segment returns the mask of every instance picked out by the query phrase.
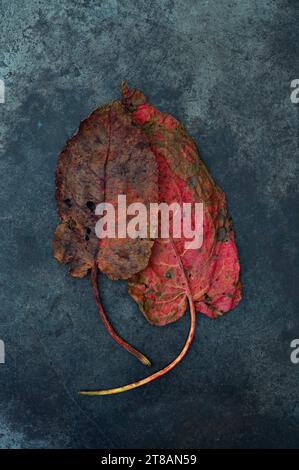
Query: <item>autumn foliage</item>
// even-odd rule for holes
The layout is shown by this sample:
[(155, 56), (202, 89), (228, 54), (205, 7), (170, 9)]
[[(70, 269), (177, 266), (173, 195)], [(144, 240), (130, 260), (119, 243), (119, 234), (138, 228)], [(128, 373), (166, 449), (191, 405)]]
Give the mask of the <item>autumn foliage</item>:
[[(88, 271), (92, 270), (92, 284), (99, 311), (106, 327), (113, 338), (146, 365), (151, 365), (147, 358), (117, 335), (107, 318), (101, 304), (96, 274), (99, 269), (113, 279), (128, 279), (129, 294), (135, 299), (146, 319), (152, 324), (162, 326), (178, 320), (189, 307), (191, 318), (189, 334), (182, 350), (178, 357), (163, 369), (137, 382), (114, 389), (80, 392), (89, 395), (112, 394), (132, 389), (154, 380), (174, 368), (186, 354), (194, 336), (196, 311), (215, 319), (236, 307), (241, 298), (240, 268), (231, 219), (228, 214), (224, 192), (216, 185), (198, 154), (195, 143), (180, 123), (171, 115), (163, 113), (148, 103), (146, 98), (139, 90), (131, 90), (123, 83), (121, 100), (98, 108), (81, 124), (79, 130), (67, 143), (58, 160), (56, 174), (56, 194), (58, 215), (62, 219), (55, 232), (54, 241), (54, 257), (62, 263), (70, 263), (70, 275), (84, 277)], [(148, 207), (151, 202), (203, 203), (203, 243), (199, 249), (186, 249), (184, 238), (133, 239), (129, 238), (97, 239), (94, 229), (97, 220), (94, 211), (97, 204), (104, 201), (116, 203), (118, 194), (126, 194), (128, 202), (142, 202)]]

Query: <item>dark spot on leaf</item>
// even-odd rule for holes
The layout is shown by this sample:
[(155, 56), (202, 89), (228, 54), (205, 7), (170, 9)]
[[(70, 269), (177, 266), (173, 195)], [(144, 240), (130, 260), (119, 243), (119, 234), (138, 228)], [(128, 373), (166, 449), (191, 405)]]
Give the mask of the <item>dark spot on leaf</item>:
[(87, 201), (86, 206), (90, 211), (94, 212), (95, 210), (96, 205), (95, 204), (93, 201)]
[(65, 200), (64, 198), (64, 203), (70, 208), (72, 206), (72, 202), (71, 199), (67, 198)]
[(195, 176), (190, 176), (192, 177), (188, 177), (187, 180), (187, 185), (191, 188), (197, 187), (196, 186), (197, 180)]
[(219, 241), (226, 241), (227, 239), (227, 231), (225, 227), (219, 227), (216, 233), (216, 240)]

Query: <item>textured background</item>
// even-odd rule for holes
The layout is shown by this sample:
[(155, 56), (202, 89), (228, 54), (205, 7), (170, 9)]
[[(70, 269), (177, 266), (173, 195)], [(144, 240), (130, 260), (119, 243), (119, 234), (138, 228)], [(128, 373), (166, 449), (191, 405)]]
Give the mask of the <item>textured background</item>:
[[(290, 80), (299, 77), (298, 50), (298, 2), (289, 0), (125, 1), (1, 1), (0, 76), (6, 83), (6, 103), (0, 106), (1, 154), (1, 269), (0, 336), (6, 343), (6, 365), (0, 365), (0, 447), (96, 447), (100, 448), (227, 447), (299, 447), (299, 365), (290, 363), (290, 340), (299, 337), (298, 292), (298, 107), (290, 102)], [(111, 397), (79, 397), (79, 388), (117, 386), (144, 376), (148, 371), (132, 357), (114, 344), (101, 323), (92, 296), (89, 279), (75, 280), (68, 277), (66, 267), (59, 266), (51, 257), (52, 232), (57, 222), (54, 197), (54, 171), (57, 155), (67, 139), (95, 106), (119, 97), (119, 85), (124, 77), (131, 86), (140, 87), (158, 108), (172, 113), (184, 123), (196, 141), (213, 176), (226, 192), (237, 235), (244, 287), (244, 299), (236, 310), (214, 322), (199, 315), (196, 338), (186, 360), (164, 379), (130, 393)], [(161, 329), (148, 325), (135, 304), (127, 295), (125, 282), (111, 282), (102, 276), (104, 306), (120, 333), (152, 358), (156, 371), (179, 352), (188, 331), (188, 315), (175, 324)]]

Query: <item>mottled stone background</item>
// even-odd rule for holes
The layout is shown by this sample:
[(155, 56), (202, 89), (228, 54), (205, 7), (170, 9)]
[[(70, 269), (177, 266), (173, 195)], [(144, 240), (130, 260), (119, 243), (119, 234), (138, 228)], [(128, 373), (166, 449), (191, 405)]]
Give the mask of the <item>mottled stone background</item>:
[[(6, 364), (0, 366), (0, 447), (170, 448), (175, 447), (299, 447), (299, 366), (290, 362), (290, 341), (299, 337), (298, 285), (298, 106), (290, 102), (290, 81), (299, 77), (298, 44), (298, 2), (289, 0), (91, 1), (1, 0), (0, 39), (0, 76), (6, 84), (6, 103), (0, 105), (1, 154), (1, 268), (0, 337), (6, 343)], [(213, 176), (226, 192), (237, 235), (244, 286), (244, 299), (237, 309), (215, 322), (199, 315), (196, 337), (186, 360), (163, 379), (131, 393), (108, 397), (80, 397), (77, 392), (82, 388), (118, 386), (144, 376), (148, 371), (132, 357), (113, 343), (102, 325), (92, 296), (89, 279), (75, 280), (68, 277), (66, 268), (57, 264), (51, 254), (52, 231), (57, 223), (54, 196), (54, 171), (57, 155), (67, 139), (95, 106), (118, 97), (121, 79), (142, 89), (159, 108), (172, 113), (184, 123), (196, 141)], [(188, 315), (175, 324), (162, 328), (149, 326), (127, 293), (125, 282), (110, 282), (102, 275), (103, 302), (110, 318), (123, 336), (149, 355), (156, 371), (178, 353), (185, 339), (189, 322)]]

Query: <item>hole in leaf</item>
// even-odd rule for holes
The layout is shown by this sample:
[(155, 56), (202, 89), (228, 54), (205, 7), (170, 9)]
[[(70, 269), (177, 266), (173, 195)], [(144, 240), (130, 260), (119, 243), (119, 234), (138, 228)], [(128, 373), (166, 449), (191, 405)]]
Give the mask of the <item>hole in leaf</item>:
[(90, 211), (94, 212), (95, 210), (96, 205), (95, 204), (93, 201), (87, 201), (86, 206)]
[(64, 198), (64, 203), (70, 208), (72, 206), (72, 202), (71, 199), (67, 198), (65, 200)]

